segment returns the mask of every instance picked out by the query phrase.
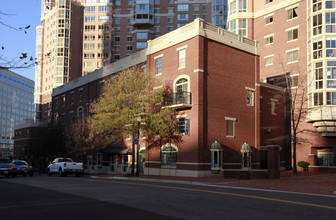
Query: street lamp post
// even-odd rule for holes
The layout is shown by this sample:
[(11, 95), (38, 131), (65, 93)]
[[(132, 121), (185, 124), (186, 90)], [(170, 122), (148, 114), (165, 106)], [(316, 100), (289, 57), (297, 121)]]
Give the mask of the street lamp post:
[(138, 122), (137, 127), (137, 135), (138, 139), (137, 148), (137, 163), (136, 172), (136, 176), (139, 177), (139, 154), (140, 146), (139, 142), (140, 136), (139, 137), (140, 133), (140, 128), (141, 116), (138, 116), (137, 119)]

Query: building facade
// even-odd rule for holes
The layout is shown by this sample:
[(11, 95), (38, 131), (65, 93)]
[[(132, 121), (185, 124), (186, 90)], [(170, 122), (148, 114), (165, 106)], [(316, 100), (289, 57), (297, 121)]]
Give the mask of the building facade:
[(37, 27), (36, 57), (39, 61), (36, 67), (35, 80), (35, 103), (36, 119), (47, 120), (52, 116), (50, 106), (52, 89), (113, 62), (142, 50), (147, 47), (147, 41), (167, 33), (188, 23), (199, 17), (207, 21), (211, 21), (222, 28), (226, 28), (226, 0), (175, 1), (171, 0), (100, 0), (41, 0), (41, 17), (42, 25)]
[(0, 69), (0, 122), (1, 126), (0, 135), (0, 156), (13, 157), (14, 141), (14, 129), (16, 125), (22, 123), (26, 120), (33, 118), (34, 106), (33, 100), (34, 82), (24, 77), (13, 72), (8, 70)]
[[(158, 148), (148, 149), (145, 132), (140, 131), (139, 166), (141, 171), (148, 175), (193, 176), (207, 176), (215, 173), (256, 170), (265, 167), (266, 156), (262, 151), (266, 152), (269, 144), (280, 145), (281, 166), (288, 169), (288, 144), (274, 139), (278, 135), (286, 136), (285, 124), (286, 112), (283, 104), (285, 90), (280, 87), (259, 82), (259, 52), (257, 42), (232, 33), (199, 19), (180, 28), (148, 42), (147, 48), (86, 75), (80, 78), (53, 90), (53, 124), (61, 129), (65, 129), (73, 119), (81, 119), (87, 114), (90, 103), (98, 98), (103, 81), (121, 70), (133, 66), (144, 68), (148, 74), (153, 74), (156, 79), (172, 91), (163, 102), (163, 107), (174, 107), (178, 113), (179, 131), (183, 141), (181, 144), (163, 143)], [(103, 149), (88, 158), (88, 168), (90, 172), (128, 172), (131, 166), (131, 159), (132, 141), (125, 138), (125, 149)], [(262, 119), (262, 114), (271, 115), (272, 119)], [(241, 63), (244, 63), (243, 69)]]
[[(335, 166), (336, 151), (335, 128), (335, 104), (334, 100), (335, 88), (334, 83), (335, 55), (335, 4), (335, 0), (272, 0), (258, 1), (244, 0), (240, 1), (228, 0), (228, 29), (232, 31), (260, 42), (260, 53), (261, 57), (260, 68), (261, 81), (272, 83), (272, 77), (287, 74), (293, 96), (299, 99), (299, 94), (304, 94), (303, 98), (296, 102), (297, 107), (303, 104), (302, 117), (299, 125), (297, 141), (297, 161), (309, 161), (311, 165), (324, 166)], [(298, 118), (297, 111), (295, 117)]]

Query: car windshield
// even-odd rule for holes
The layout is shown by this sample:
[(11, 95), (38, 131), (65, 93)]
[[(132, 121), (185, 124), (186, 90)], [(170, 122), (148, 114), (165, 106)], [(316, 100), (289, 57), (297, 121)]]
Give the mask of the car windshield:
[(4, 158), (0, 158), (0, 163), (11, 163), (10, 159)]
[(20, 162), (14, 162), (15, 165), (28, 165), (24, 162), (18, 161)]

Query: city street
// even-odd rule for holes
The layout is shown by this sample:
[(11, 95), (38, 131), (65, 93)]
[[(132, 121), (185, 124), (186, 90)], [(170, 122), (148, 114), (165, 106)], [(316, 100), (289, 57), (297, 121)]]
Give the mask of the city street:
[(0, 216), (1, 220), (26, 218), (31, 219), (151, 219), (261, 219), (334, 219), (336, 214), (336, 197), (326, 196), (317, 196), (300, 194), (253, 190), (238, 189), (222, 187), (166, 183), (123, 179), (93, 178), (86, 176), (78, 178), (73, 176), (64, 177), (37, 175), (33, 177), (0, 178)]

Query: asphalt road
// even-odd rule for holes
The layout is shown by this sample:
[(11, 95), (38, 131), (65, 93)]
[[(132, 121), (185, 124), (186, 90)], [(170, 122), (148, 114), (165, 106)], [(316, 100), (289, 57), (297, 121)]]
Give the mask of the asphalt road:
[(336, 219), (336, 197), (298, 194), (255, 190), (236, 189), (234, 188), (197, 185), (188, 185), (172, 183), (143, 181), (123, 179), (116, 179), (81, 177), (48, 177), (44, 175), (37, 175), (33, 177), (0, 178), (0, 220), (15, 219), (89, 219), (93, 220), (108, 219), (189, 219), (193, 220), (240, 219)]

